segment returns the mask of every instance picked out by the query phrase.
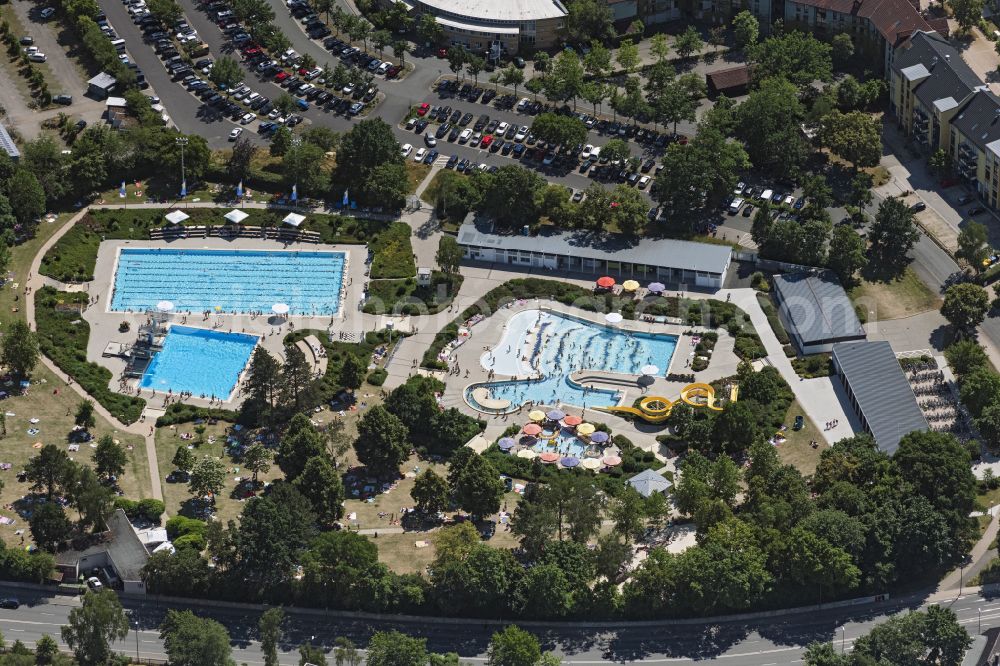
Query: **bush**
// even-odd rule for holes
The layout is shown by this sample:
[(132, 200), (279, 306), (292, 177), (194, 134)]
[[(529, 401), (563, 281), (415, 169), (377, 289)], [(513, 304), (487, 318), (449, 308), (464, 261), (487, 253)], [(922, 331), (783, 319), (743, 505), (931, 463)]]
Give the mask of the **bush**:
[(199, 552), (203, 551), (207, 545), (206, 537), (202, 534), (193, 532), (184, 535), (176, 539), (172, 540), (173, 545), (178, 549), (185, 548), (192, 548)]
[(163, 501), (151, 498), (147, 498), (139, 501), (139, 509), (140, 513), (150, 520), (158, 523), (162, 515), (165, 511), (165, 505)]
[(410, 239), (411, 231), (407, 223), (397, 222), (382, 231), (368, 244), (373, 255), (370, 273), (372, 279), (413, 277), (417, 272)]
[(816, 354), (800, 358), (793, 358), (792, 365), (798, 375), (803, 378), (813, 378), (830, 376), (833, 372), (833, 367), (831, 354)]
[(764, 273), (760, 271), (755, 271), (750, 277), (750, 282), (753, 289), (763, 292), (768, 292), (770, 288), (768, 281)]
[(167, 521), (166, 526), (167, 534), (171, 541), (176, 541), (177, 538), (190, 534), (194, 534), (203, 535), (208, 525), (203, 521), (183, 516), (174, 516)]
[(367, 375), (366, 381), (373, 386), (382, 386), (387, 378), (387, 371), (383, 368), (377, 368)]
[(162, 416), (158, 417), (156, 427), (164, 427), (201, 420), (220, 420), (235, 423), (238, 418), (238, 412), (224, 409), (199, 407), (178, 403), (172, 403), (167, 408)]
[(109, 387), (113, 377), (109, 369), (87, 360), (87, 347), (89, 339), (89, 324), (79, 316), (79, 308), (88, 300), (88, 294), (84, 292), (59, 292), (47, 285), (35, 293), (37, 331), (40, 351), (49, 358), (64, 372), (71, 376), (91, 396), (123, 423), (130, 424), (138, 420), (145, 405), (145, 399), (115, 393)]

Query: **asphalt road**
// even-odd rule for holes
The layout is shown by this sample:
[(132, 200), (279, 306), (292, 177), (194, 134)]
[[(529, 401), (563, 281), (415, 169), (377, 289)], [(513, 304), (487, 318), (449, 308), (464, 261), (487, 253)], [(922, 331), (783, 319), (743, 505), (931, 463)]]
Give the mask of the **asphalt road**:
[[(668, 621), (653, 625), (616, 628), (568, 623), (557, 628), (522, 624), (540, 638), (544, 648), (562, 655), (565, 664), (637, 663), (660, 664), (692, 664), (705, 661), (752, 666), (801, 663), (802, 647), (813, 641), (830, 641), (849, 650), (854, 640), (890, 614), (915, 610), (923, 606), (920, 600), (903, 600), (850, 609), (806, 613), (756, 621), (679, 623)], [(281, 664), (298, 664), (297, 645), (307, 641), (330, 648), (337, 636), (347, 636), (363, 647), (373, 631), (395, 629), (427, 639), (429, 649), (438, 652), (456, 651), (465, 662), (484, 662), (490, 637), (498, 625), (475, 622), (451, 622), (430, 618), (411, 621), (352, 619), (290, 611), (289, 631), (281, 646)], [(23, 605), (17, 610), (0, 610), (0, 629), (7, 641), (20, 640), (30, 646), (45, 633), (59, 640), (59, 628), (67, 623), (69, 611), (80, 603), (77, 598), (0, 586), (0, 594), (19, 597)], [(126, 599), (122, 602), (133, 620), (133, 632), (116, 647), (121, 653), (136, 654), (143, 658), (166, 659), (157, 628), (167, 609), (181, 607), (171, 604)], [(256, 634), (258, 612), (205, 606), (193, 601), (184, 607), (222, 622), (230, 632), (236, 663), (264, 664)], [(952, 608), (972, 636), (1000, 624), (1000, 600), (968, 595), (939, 602)]]

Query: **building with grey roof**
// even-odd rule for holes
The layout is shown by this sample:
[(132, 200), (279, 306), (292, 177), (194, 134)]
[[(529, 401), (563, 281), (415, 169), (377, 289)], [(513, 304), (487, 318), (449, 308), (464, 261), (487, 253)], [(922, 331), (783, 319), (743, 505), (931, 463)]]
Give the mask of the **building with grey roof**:
[(667, 239), (645, 239), (635, 242), (621, 235), (588, 232), (575, 230), (569, 231), (546, 229), (534, 236), (494, 232), (488, 225), (474, 224), (471, 215), (458, 231), (458, 244), (463, 248), (465, 260), (498, 263), (526, 269), (554, 270), (645, 281), (657, 281), (684, 286), (720, 289), (731, 261), (731, 249), (727, 246)]
[(5, 151), (14, 163), (18, 162), (20, 157), (20, 152), (15, 142), (5, 127), (0, 123), (0, 147)]
[(779, 307), (779, 317), (793, 339), (799, 351), (804, 354), (829, 352), (836, 343), (866, 339), (866, 334), (851, 302), (843, 288), (833, 273), (828, 271), (820, 271), (778, 275), (774, 277), (775, 294)]
[(115, 88), (117, 84), (117, 80), (110, 74), (106, 72), (101, 72), (88, 81), (88, 93), (97, 99), (102, 100), (109, 96)]
[(642, 497), (647, 498), (651, 496), (655, 493), (665, 493), (674, 485), (662, 475), (652, 469), (646, 469), (627, 480), (627, 484), (634, 488)]
[(864, 430), (873, 436), (879, 449), (891, 455), (897, 450), (901, 438), (910, 432), (928, 430), (928, 424), (919, 407), (911, 387), (888, 341), (853, 342), (833, 345), (832, 358), (834, 368), (846, 391), (852, 408), (858, 416)]
[(76, 582), (82, 577), (90, 577), (95, 569), (112, 570), (125, 593), (145, 594), (146, 588), (141, 576), (141, 571), (151, 556), (124, 511), (119, 508), (107, 520), (107, 531), (100, 536), (101, 541), (83, 550), (69, 550), (58, 553), (56, 562), (58, 567), (71, 581)]

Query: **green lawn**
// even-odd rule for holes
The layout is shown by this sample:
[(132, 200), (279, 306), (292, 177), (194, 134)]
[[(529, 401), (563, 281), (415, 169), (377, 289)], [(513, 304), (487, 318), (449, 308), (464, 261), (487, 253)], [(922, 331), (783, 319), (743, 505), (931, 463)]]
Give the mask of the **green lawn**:
[[(784, 422), (787, 427), (783, 434), (788, 439), (777, 447), (777, 453), (783, 463), (793, 465), (802, 475), (809, 475), (813, 474), (826, 444), (821, 432), (802, 408), (795, 400), (788, 409)], [(796, 432), (792, 427), (797, 415), (803, 416), (805, 420), (804, 427)], [(818, 443), (816, 447), (811, 446), (813, 441)]]
[(416, 269), (410, 237), (412, 232), (406, 223), (396, 222), (380, 232), (371, 240), (370, 245), (373, 255), (370, 275), (372, 279), (413, 277), (416, 273)]
[(863, 281), (849, 291), (852, 302), (863, 307), (866, 314), (865, 321), (869, 322), (901, 318), (906, 317), (940, 307), (940, 299), (920, 279), (911, 268), (907, 268), (898, 278), (888, 281)]
[(370, 299), (366, 302), (363, 311), (370, 314), (396, 313), (409, 315), (426, 314), (434, 314), (448, 307), (461, 287), (463, 280), (461, 275), (448, 275), (442, 272), (436, 271), (432, 274), (432, 283), (430, 287), (418, 287), (414, 278), (379, 280), (373, 280), (369, 282)]

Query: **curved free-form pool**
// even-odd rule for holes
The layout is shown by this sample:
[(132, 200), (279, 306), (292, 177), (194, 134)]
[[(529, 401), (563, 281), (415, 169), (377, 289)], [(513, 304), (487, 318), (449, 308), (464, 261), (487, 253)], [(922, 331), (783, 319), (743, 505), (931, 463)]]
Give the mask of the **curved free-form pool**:
[(667, 372), (678, 337), (626, 331), (551, 312), (539, 310), (527, 310), (516, 314), (510, 319), (501, 341), (481, 357), (483, 367), (498, 374), (519, 377), (538, 375), (538, 379), (499, 381), (486, 384), (491, 398), (508, 400), (515, 406), (530, 402), (549, 405), (561, 402), (581, 406), (605, 406), (617, 404), (617, 392), (583, 388), (570, 380), (570, 374), (580, 370), (593, 370), (627, 374), (638, 374), (643, 366), (653, 364)]
[(197, 397), (229, 398), (258, 341), (256, 336), (174, 325), (169, 328), (162, 350), (156, 353), (140, 382), (141, 387), (165, 393), (171, 390), (174, 394), (186, 391)]

